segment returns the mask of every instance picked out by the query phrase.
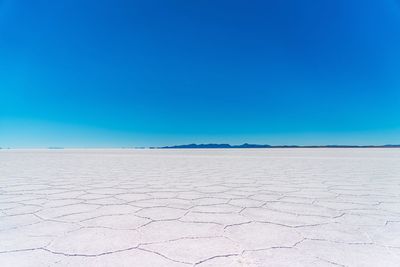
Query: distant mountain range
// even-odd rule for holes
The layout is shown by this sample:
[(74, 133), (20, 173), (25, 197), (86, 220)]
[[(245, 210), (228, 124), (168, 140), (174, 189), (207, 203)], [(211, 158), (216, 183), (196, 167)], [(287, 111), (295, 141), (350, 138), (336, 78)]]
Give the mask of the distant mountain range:
[(245, 143), (241, 145), (219, 144), (195, 144), (179, 145), (159, 147), (152, 147), (150, 148), (167, 149), (204, 149), (221, 148), (225, 149), (232, 148), (400, 148), (400, 145), (389, 145), (391, 144), (385, 145), (312, 145), (308, 146), (292, 145), (271, 145), (251, 144)]
[[(119, 147), (122, 149), (133, 149), (131, 148), (140, 149), (241, 149), (264, 148), (400, 148), (400, 144), (375, 145), (277, 145), (257, 144), (253, 144), (245, 143), (240, 145), (220, 144), (208, 143), (210, 144), (196, 144), (192, 143), (194, 144), (178, 145), (158, 147)], [(64, 147), (56, 147), (47, 147), (47, 149), (56, 150), (60, 149), (64, 149)], [(12, 149), (9, 147), (0, 147), (0, 149)]]

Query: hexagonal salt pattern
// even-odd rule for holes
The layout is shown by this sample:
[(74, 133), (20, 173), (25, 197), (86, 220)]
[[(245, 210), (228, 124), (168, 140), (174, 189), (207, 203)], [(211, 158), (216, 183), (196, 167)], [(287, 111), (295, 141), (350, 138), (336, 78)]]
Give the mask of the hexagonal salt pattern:
[(400, 149), (300, 149), (196, 150), (126, 150), (0, 150), (0, 266), (241, 266), (400, 266)]

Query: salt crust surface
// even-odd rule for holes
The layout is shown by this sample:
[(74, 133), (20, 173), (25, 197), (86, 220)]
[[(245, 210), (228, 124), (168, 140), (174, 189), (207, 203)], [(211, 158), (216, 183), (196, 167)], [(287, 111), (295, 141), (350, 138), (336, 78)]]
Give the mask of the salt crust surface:
[(322, 266), (400, 266), (400, 149), (280, 149), (180, 150), (71, 150), (0, 150), (0, 266), (16, 266)]

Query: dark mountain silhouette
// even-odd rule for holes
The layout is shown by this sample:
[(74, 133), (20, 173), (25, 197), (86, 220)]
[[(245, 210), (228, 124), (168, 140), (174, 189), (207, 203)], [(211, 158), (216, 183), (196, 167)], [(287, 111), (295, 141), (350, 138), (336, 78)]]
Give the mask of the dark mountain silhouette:
[(248, 144), (247, 143), (240, 145), (220, 144), (214, 144), (210, 143), (212, 144), (196, 144), (180, 145), (172, 146), (160, 147), (164, 149), (173, 148), (177, 149), (192, 148), (190, 149), (197, 148), (201, 148), (199, 149), (206, 148), (267, 148), (272, 147), (268, 145)]
[(390, 145), (392, 144), (384, 145), (312, 145), (308, 146), (292, 145), (271, 145), (251, 144), (245, 143), (241, 145), (219, 144), (215, 144), (212, 143), (208, 144), (195, 144), (179, 145), (159, 147), (153, 147), (151, 148), (168, 149), (198, 149), (221, 148), (225, 148), (223, 149), (230, 148), (400, 148), (400, 145)]

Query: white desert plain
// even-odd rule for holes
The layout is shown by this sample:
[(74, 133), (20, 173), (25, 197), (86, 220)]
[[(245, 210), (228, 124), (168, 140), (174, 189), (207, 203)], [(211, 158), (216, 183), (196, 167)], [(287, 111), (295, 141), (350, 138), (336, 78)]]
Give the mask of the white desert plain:
[(400, 266), (400, 149), (335, 149), (255, 149), (161, 150), (108, 149), (76, 150), (71, 149), (49, 150), (0, 150), (0, 267), (39, 266), (232, 266)]

